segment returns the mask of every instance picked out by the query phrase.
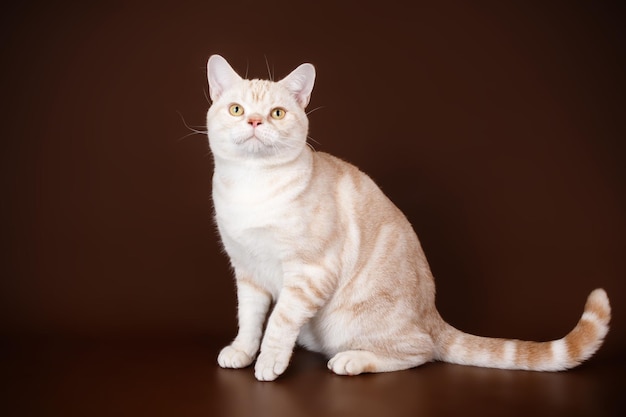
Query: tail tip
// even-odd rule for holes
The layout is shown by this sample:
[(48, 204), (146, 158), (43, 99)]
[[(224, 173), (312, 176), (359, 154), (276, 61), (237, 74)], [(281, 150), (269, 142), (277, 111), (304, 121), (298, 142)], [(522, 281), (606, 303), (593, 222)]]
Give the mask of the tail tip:
[(585, 306), (585, 310), (594, 312), (597, 316), (603, 320), (608, 322), (610, 318), (610, 314), (611, 310), (609, 301), (608, 296), (605, 290), (601, 288), (597, 288), (590, 293)]

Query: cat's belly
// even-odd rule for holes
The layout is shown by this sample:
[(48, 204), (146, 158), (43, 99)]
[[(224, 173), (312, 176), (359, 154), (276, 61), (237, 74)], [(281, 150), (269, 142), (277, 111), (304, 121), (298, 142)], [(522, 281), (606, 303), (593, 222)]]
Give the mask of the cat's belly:
[(427, 331), (424, 325), (429, 318), (421, 316), (420, 311), (409, 298), (397, 296), (391, 298), (371, 296), (365, 303), (359, 295), (337, 291), (319, 311), (301, 328), (298, 340), (298, 344), (310, 350), (324, 354), (330, 358), (340, 352), (348, 350), (380, 350), (381, 346), (391, 350), (411, 351), (411, 340), (428, 338)]
[(328, 354), (327, 349), (325, 349), (320, 339), (319, 335), (316, 335), (311, 326), (311, 322), (304, 325), (301, 329), (297, 340), (297, 344), (309, 350), (320, 353)]
[(320, 353), (330, 357), (341, 351), (359, 348), (354, 342), (363, 337), (365, 330), (360, 324), (360, 320), (353, 317), (348, 317), (330, 308), (325, 307), (318, 311), (316, 315), (303, 326), (301, 327), (297, 342), (301, 346), (309, 350)]
[(330, 326), (321, 323), (330, 319), (327, 317), (323, 319), (319, 314), (301, 327), (297, 341), (298, 345), (315, 352), (324, 354), (329, 358), (342, 351), (356, 349), (360, 347), (355, 343), (359, 339), (360, 327), (354, 323), (343, 323), (336, 317), (332, 319), (332, 325)]

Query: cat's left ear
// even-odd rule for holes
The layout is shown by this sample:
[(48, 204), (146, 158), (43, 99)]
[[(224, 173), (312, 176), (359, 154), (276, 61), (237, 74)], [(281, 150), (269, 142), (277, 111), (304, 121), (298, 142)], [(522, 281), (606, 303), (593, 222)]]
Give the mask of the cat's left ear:
[(296, 98), (299, 104), (304, 108), (308, 105), (316, 76), (314, 65), (305, 62), (298, 67), (278, 83), (285, 86)]
[(219, 55), (212, 55), (209, 59), (207, 65), (207, 71), (209, 87), (209, 93), (212, 101), (216, 101), (220, 97), (223, 92), (242, 79), (233, 69), (223, 57)]

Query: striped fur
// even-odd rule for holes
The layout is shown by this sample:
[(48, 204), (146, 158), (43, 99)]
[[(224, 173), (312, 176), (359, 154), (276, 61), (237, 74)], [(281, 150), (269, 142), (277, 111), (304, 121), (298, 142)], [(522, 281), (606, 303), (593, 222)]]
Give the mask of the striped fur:
[[(337, 374), (355, 375), (365, 372), (384, 372), (410, 368), (434, 360), (496, 368), (555, 371), (573, 367), (590, 357), (599, 347), (608, 330), (610, 308), (606, 293), (600, 289), (593, 291), (587, 301), (583, 315), (576, 327), (562, 339), (543, 343), (480, 337), (464, 333), (447, 324), (436, 311), (434, 280), (419, 242), (409, 222), (369, 177), (350, 164), (325, 153), (312, 151), (306, 144), (308, 121), (304, 111), (312, 90), (315, 72), (311, 64), (303, 64), (279, 82), (241, 79), (222, 57), (212, 56), (207, 66), (212, 103), (207, 116), (208, 137), (214, 158), (213, 195), (215, 218), (223, 245), (234, 269), (238, 295), (239, 332), (233, 342), (221, 351), (217, 361), (221, 367), (232, 368), (247, 367), (256, 359), (255, 374), (258, 380), (273, 380), (285, 371), (296, 343), (329, 356), (328, 367)], [(272, 117), (276, 108), (282, 109), (284, 117)], [(234, 103), (238, 112), (233, 115), (230, 110)]]
[(506, 369), (516, 369), (542, 371), (558, 371), (568, 369), (576, 366), (590, 357), (597, 351), (608, 331), (608, 325), (610, 318), (610, 308), (608, 299), (605, 291), (601, 289), (596, 289), (588, 297), (583, 314), (575, 328), (563, 338), (548, 342), (536, 342), (479, 337), (464, 333), (446, 324), (436, 337), (438, 347), (437, 359), (454, 363)]

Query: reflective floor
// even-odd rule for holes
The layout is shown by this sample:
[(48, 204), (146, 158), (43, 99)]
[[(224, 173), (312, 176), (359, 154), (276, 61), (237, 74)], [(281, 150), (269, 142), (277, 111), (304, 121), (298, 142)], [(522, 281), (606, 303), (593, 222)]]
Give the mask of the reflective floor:
[(256, 382), (251, 368), (240, 370), (226, 370), (218, 368), (215, 358), (224, 340), (190, 340), (173, 342), (104, 342), (64, 341), (11, 344), (4, 346), (1, 362), (6, 383), (0, 413), (5, 416), (288, 416), (437, 416), (441, 415), (522, 416), (601, 416), (624, 415), (624, 364), (603, 356), (571, 371), (562, 373), (540, 373), (493, 370), (436, 363), (401, 372), (353, 377), (338, 377), (326, 370), (324, 357), (301, 350), (295, 352), (290, 369), (278, 380), (271, 383)]

